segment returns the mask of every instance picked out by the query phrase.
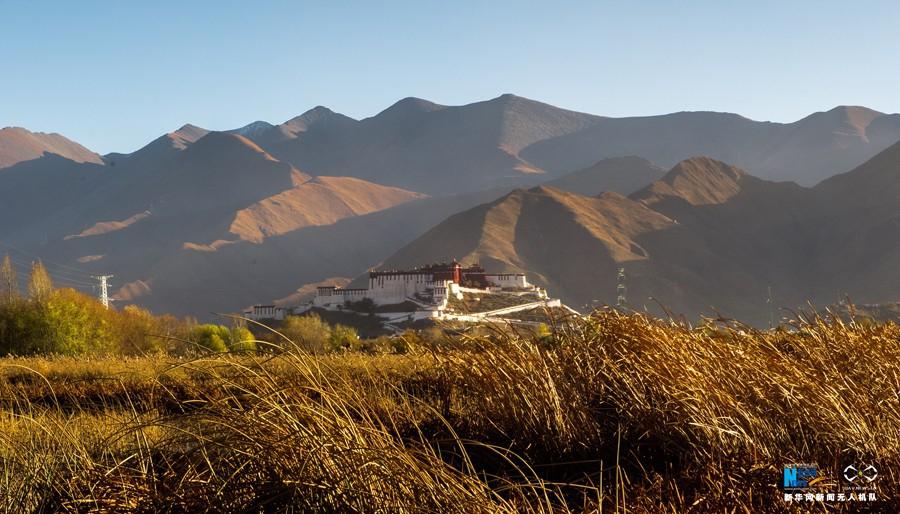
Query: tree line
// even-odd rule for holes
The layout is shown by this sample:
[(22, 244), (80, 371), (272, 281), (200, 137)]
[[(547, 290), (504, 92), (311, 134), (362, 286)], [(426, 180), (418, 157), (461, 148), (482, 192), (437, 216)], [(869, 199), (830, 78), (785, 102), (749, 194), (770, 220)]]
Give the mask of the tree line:
[(0, 263), (0, 356), (48, 354), (73, 355), (97, 354), (104, 355), (143, 355), (157, 353), (176, 355), (190, 355), (205, 352), (275, 351), (287, 344), (296, 345), (312, 353), (327, 353), (339, 351), (398, 351), (397, 344), (384, 337), (370, 341), (361, 339), (354, 328), (342, 325), (330, 325), (317, 316), (290, 316), (281, 324), (279, 333), (261, 329), (252, 334), (243, 321), (237, 318), (227, 326), (218, 324), (199, 324), (195, 319), (153, 314), (148, 310), (132, 305), (119, 309), (105, 307), (95, 298), (69, 288), (54, 288), (51, 276), (40, 260), (33, 263), (23, 292), (10, 256), (6, 255)]
[(178, 318), (168, 315), (159, 316), (137, 306), (126, 306), (122, 310), (104, 307), (97, 299), (68, 288), (54, 288), (50, 275), (40, 260), (33, 263), (23, 292), (10, 256), (6, 255), (0, 263), (0, 355), (60, 354), (64, 355), (99, 354), (141, 355), (152, 353), (188, 354), (200, 351), (221, 351), (253, 349), (253, 335), (243, 326), (202, 325), (190, 318)]

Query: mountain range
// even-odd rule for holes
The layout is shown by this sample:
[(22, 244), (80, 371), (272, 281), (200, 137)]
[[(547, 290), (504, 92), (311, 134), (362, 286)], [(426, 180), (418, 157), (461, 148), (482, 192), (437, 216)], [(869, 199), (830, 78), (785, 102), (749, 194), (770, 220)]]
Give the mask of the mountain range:
[(587, 197), (548, 186), (516, 190), (497, 200), (452, 216), (384, 261), (385, 268), (403, 268), (419, 262), (429, 262), (451, 255), (504, 272), (528, 272), (534, 281), (575, 305), (617, 302), (618, 268), (625, 268), (628, 304), (640, 310), (681, 313), (693, 318), (700, 315), (732, 317), (760, 325), (787, 314), (778, 308), (803, 308), (808, 300), (819, 306), (837, 303), (843, 295), (865, 303), (887, 303), (897, 299), (900, 280), (900, 178), (900, 144), (896, 144), (861, 166), (808, 189), (791, 182), (770, 182), (750, 175), (738, 168), (707, 157), (696, 157), (680, 162), (661, 178), (626, 197), (612, 192)]
[(757, 122), (735, 114), (711, 112), (683, 112), (659, 116), (610, 118), (571, 111), (505, 93), (496, 99), (460, 106), (446, 106), (415, 98), (405, 98), (373, 117), (355, 120), (320, 106), (274, 127), (256, 122), (240, 130), (277, 158), (314, 174), (351, 176), (435, 195), (460, 193), (539, 182), (550, 176), (586, 168), (603, 159), (638, 155), (666, 168), (694, 155), (706, 155), (738, 166), (761, 178), (793, 181), (809, 186), (837, 173), (850, 170), (900, 139), (900, 115), (880, 113), (863, 107), (843, 106), (814, 114), (792, 123)]
[(524, 271), (572, 304), (614, 301), (616, 268), (626, 267), (629, 296), (641, 307), (660, 305), (692, 316), (715, 311), (763, 322), (766, 300), (793, 307), (807, 300), (833, 302), (846, 292), (872, 303), (898, 299), (888, 280), (897, 257), (898, 150), (900, 116), (858, 107), (840, 107), (787, 124), (753, 121), (731, 113), (689, 112), (638, 118), (610, 118), (566, 110), (512, 95), (462, 106), (447, 106), (409, 97), (370, 118), (356, 120), (320, 106), (277, 126), (260, 120), (229, 131), (212, 131), (189, 124), (163, 135), (134, 152), (99, 155), (62, 136), (14, 128), (0, 129), (0, 252), (12, 248), (21, 263), (36, 256), (55, 264), (60, 281), (84, 286), (91, 274), (112, 273), (117, 299), (175, 313), (202, 316), (295, 295), (328, 278), (343, 283), (374, 266), (411, 266), (453, 258), (479, 261), (488, 267)]

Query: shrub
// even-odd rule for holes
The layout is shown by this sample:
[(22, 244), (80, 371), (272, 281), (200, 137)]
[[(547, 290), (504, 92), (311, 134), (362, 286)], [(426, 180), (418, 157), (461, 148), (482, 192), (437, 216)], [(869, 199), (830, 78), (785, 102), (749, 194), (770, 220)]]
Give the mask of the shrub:
[(315, 314), (301, 316), (290, 316), (286, 317), (280, 332), (294, 344), (307, 351), (313, 353), (322, 353), (328, 349), (328, 344), (331, 337), (331, 326)]
[(220, 325), (208, 324), (204, 324), (193, 328), (191, 341), (201, 347), (209, 351), (218, 353), (226, 351), (231, 338), (230, 330), (226, 327)]
[(120, 352), (126, 355), (137, 355), (162, 352), (167, 349), (167, 328), (164, 319), (153, 316), (149, 311), (135, 306), (127, 306), (118, 314), (116, 329)]
[(70, 289), (61, 289), (50, 292), (43, 310), (51, 329), (47, 345), (51, 352), (67, 355), (93, 353), (110, 353), (117, 350), (113, 334), (112, 319), (114, 315), (109, 313), (105, 307), (94, 299)]
[(257, 349), (255, 337), (246, 327), (236, 327), (231, 329), (231, 337), (228, 347), (229, 351), (236, 352), (245, 352), (254, 351)]
[(360, 339), (355, 329), (341, 324), (337, 324), (330, 330), (328, 348), (333, 351), (342, 350), (347, 350), (355, 348), (358, 344)]
[(195, 327), (192, 332), (192, 342), (209, 351), (219, 353), (229, 351), (233, 352), (250, 351), (256, 350), (255, 338), (251, 332), (245, 327), (238, 327), (230, 328), (222, 325), (208, 324), (204, 324)]

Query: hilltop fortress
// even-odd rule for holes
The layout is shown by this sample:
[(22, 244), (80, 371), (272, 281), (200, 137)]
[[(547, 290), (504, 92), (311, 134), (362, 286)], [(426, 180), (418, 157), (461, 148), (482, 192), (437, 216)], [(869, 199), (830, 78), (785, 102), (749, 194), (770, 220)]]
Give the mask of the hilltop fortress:
[(314, 306), (327, 307), (368, 299), (376, 305), (400, 304), (407, 301), (422, 302), (437, 306), (446, 304), (450, 297), (462, 300), (462, 289), (494, 290), (513, 289), (532, 291), (539, 291), (536, 287), (529, 284), (524, 274), (520, 273), (498, 274), (489, 274), (478, 264), (463, 268), (460, 263), (454, 262), (450, 264), (437, 264), (411, 270), (370, 271), (368, 288), (341, 288), (329, 286), (318, 288)]
[[(525, 273), (489, 273), (477, 263), (466, 267), (455, 262), (434, 264), (409, 270), (386, 270), (369, 272), (367, 288), (345, 288), (334, 286), (317, 287), (316, 296), (308, 304), (293, 309), (294, 315), (310, 311), (335, 311), (367, 313), (377, 315), (387, 329), (399, 329), (402, 324), (425, 320), (451, 320), (468, 322), (487, 321), (513, 321), (529, 323), (547, 309), (562, 309), (572, 312), (557, 299), (549, 298), (545, 290), (528, 282)], [(253, 319), (281, 319), (289, 311), (272, 306), (256, 305), (244, 314)]]

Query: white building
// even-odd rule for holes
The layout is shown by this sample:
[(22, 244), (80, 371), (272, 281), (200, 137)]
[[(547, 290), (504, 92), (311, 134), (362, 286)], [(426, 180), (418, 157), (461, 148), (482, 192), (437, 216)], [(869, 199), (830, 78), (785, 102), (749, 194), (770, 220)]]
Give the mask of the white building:
[(401, 271), (373, 271), (369, 273), (368, 287), (364, 289), (358, 288), (342, 288), (331, 286), (319, 287), (314, 302), (315, 306), (328, 308), (339, 307), (346, 303), (368, 299), (377, 305), (400, 304), (409, 301), (422, 305), (437, 306), (444, 306), (451, 295), (461, 299), (461, 288), (490, 289), (494, 288), (509, 289), (533, 289), (523, 273), (487, 274), (484, 269), (476, 264), (464, 269), (458, 262), (448, 263)]
[(283, 320), (285, 316), (285, 309), (281, 307), (277, 307), (274, 305), (254, 305), (249, 309), (244, 311), (244, 317), (255, 321), (262, 320)]

